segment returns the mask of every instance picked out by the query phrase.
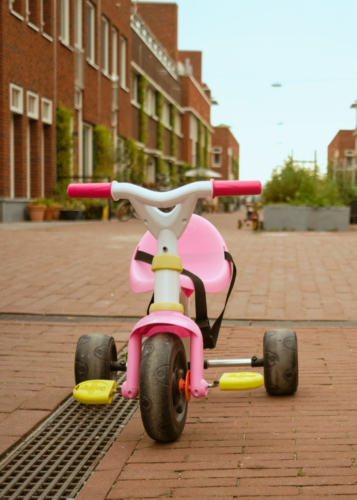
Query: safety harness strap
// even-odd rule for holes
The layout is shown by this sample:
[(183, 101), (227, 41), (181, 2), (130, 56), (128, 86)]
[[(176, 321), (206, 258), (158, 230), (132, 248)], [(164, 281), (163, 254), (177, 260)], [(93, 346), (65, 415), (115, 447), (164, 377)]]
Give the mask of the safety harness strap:
[[(190, 278), (193, 283), (195, 291), (195, 297), (196, 317), (195, 321), (202, 333), (204, 348), (213, 349), (216, 345), (222, 321), (227, 304), (235, 283), (237, 273), (235, 264), (230, 253), (225, 251), (224, 253), (225, 259), (231, 263), (233, 267), (233, 272), (223, 311), (211, 327), (208, 317), (207, 310), (206, 294), (203, 282), (198, 276), (191, 272), (184, 269), (181, 273)], [(134, 259), (151, 265), (154, 256), (148, 253), (138, 250)], [(148, 315), (151, 304), (154, 302), (154, 295), (153, 293), (147, 312)]]

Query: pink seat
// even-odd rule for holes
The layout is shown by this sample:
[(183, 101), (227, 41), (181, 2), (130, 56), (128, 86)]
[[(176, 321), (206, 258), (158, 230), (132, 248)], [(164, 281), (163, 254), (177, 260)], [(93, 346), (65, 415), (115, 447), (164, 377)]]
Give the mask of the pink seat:
[[(199, 276), (203, 282), (207, 293), (213, 293), (221, 291), (227, 287), (230, 282), (231, 274), (231, 268), (230, 263), (224, 258), (224, 251), (228, 249), (222, 237), (215, 227), (205, 219), (196, 215), (193, 215), (185, 231), (178, 242), (178, 253), (182, 260), (183, 268)], [(151, 266), (145, 263), (134, 260), (138, 249), (139, 250), (155, 255), (157, 251), (157, 241), (148, 231), (143, 237), (135, 251), (131, 261), (129, 276), (129, 281), (132, 291), (136, 293), (142, 293), (154, 290), (154, 274), (151, 270)], [(180, 287), (190, 292), (194, 291), (194, 286), (190, 278), (180, 275)]]

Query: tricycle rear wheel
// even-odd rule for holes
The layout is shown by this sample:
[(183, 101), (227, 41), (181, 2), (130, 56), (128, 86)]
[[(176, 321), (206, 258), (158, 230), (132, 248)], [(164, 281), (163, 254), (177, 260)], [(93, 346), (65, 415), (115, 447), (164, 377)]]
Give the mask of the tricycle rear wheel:
[(140, 386), (139, 395), (141, 415), (144, 427), (148, 435), (153, 439), (160, 442), (170, 442), (176, 440), (181, 434), (185, 425), (188, 406), (184, 392), (180, 394), (179, 387), (180, 379), (186, 380), (187, 362), (185, 348), (180, 338), (172, 333), (157, 333), (149, 338), (145, 344), (142, 355), (140, 373)]
[(112, 336), (104, 334), (88, 334), (80, 337), (77, 344), (75, 359), (75, 381), (76, 385), (87, 380), (117, 380), (117, 372), (111, 370), (111, 361), (117, 361), (117, 351), (115, 342)]
[(270, 330), (265, 332), (263, 343), (264, 369), (264, 380), (266, 391), (272, 395), (290, 395), (297, 391), (298, 384), (298, 354), (297, 337), (295, 331), (288, 329)]

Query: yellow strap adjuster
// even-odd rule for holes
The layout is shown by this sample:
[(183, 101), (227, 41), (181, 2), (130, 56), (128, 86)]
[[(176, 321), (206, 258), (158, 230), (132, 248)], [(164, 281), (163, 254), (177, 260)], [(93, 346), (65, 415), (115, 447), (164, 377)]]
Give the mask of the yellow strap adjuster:
[(149, 311), (149, 313), (156, 311), (171, 311), (184, 312), (184, 308), (182, 304), (178, 303), (168, 302), (164, 302), (160, 303), (155, 303), (151, 304)]
[(154, 256), (152, 263), (152, 268), (151, 268), (153, 272), (160, 270), (169, 270), (176, 271), (181, 273), (183, 269), (182, 265), (182, 261), (180, 257), (176, 255), (162, 254), (164, 255), (158, 255)]

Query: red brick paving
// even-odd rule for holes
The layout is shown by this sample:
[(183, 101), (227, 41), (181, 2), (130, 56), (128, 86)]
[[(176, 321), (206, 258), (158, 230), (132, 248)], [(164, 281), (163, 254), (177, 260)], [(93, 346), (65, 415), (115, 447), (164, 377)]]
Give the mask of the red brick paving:
[[(187, 425), (179, 440), (169, 444), (156, 444), (146, 436), (137, 412), (80, 493), (78, 500), (173, 498), (196, 499), (275, 499), (282, 500), (296, 495), (310, 500), (322, 497), (326, 500), (357, 497), (357, 434), (356, 427), (357, 411), (356, 330), (352, 328), (297, 328), (300, 364), (300, 380), (298, 392), (293, 396), (280, 398), (268, 396), (264, 388), (249, 392), (222, 392), (212, 388), (208, 397), (190, 402)], [(261, 356), (264, 327), (224, 327), (216, 350), (204, 352), (210, 357), (248, 357), (254, 354)], [(206, 370), (207, 379), (211, 381), (223, 374), (223, 369)], [(115, 477), (108, 474), (116, 471)]]
[(0, 455), (15, 445), (45, 418), (72, 393), (74, 385), (74, 354), (78, 338), (85, 333), (107, 333), (114, 336), (119, 350), (125, 345), (132, 327), (129, 323), (117, 323), (110, 326), (87, 323), (76, 324), (36, 323), (10, 322), (0, 321)]
[[(263, 388), (250, 392), (222, 392), (212, 388), (208, 397), (190, 402), (187, 425), (178, 442), (163, 445), (156, 444), (145, 435), (138, 411), (133, 417), (79, 494), (78, 500), (173, 498), (196, 499), (283, 499), (299, 495), (308, 500), (322, 497), (326, 500), (357, 497), (357, 439), (356, 358), (357, 340), (355, 328), (296, 328), (299, 343), (300, 381), (298, 392), (292, 397), (277, 398), (268, 396)], [(73, 388), (73, 356), (78, 337), (84, 333), (97, 332), (113, 334), (120, 347), (127, 338), (132, 325), (128, 323), (85, 324), (19, 323), (2, 321), (0, 325), (1, 358), (0, 373), (0, 454), (14, 446), (48, 415)], [(208, 357), (248, 357), (262, 354), (263, 327), (224, 327), (216, 349), (205, 353)], [(224, 370), (216, 368), (205, 372), (209, 381), (219, 378)]]
[[(128, 272), (131, 256), (146, 228), (139, 220), (131, 220), (127, 223), (111, 222), (92, 222), (39, 229), (1, 230), (0, 247), (0, 312), (48, 314), (74, 314), (104, 316), (143, 316), (151, 294), (132, 294), (128, 282)], [(335, 320), (357, 319), (357, 232), (343, 233), (279, 233), (269, 232), (255, 233), (249, 229), (238, 230), (236, 222), (244, 214), (239, 212), (232, 214), (218, 214), (205, 216), (221, 231), (238, 267), (237, 282), (225, 315), (230, 319)], [(220, 294), (208, 296), (209, 313), (212, 318), (218, 316), (222, 309), (226, 291)]]

